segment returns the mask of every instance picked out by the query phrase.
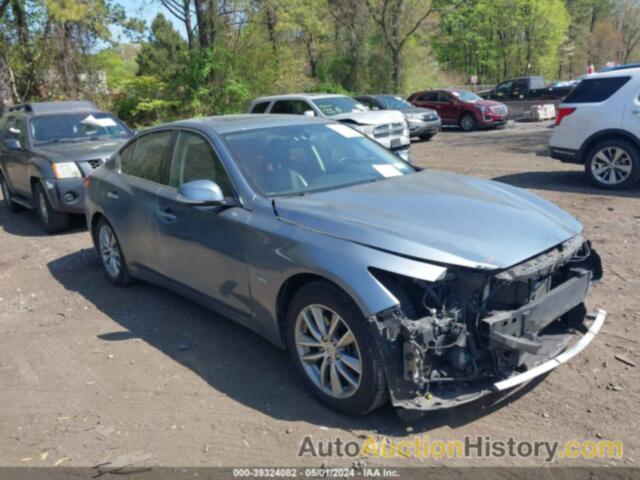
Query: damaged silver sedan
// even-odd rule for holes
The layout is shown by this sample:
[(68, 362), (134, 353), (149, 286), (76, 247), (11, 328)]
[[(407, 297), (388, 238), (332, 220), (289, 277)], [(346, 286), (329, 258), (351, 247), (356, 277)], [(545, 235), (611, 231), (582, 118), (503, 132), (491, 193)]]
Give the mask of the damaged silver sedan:
[(349, 414), (365, 414), (389, 400), (394, 406), (409, 410), (426, 411), (455, 406), (494, 391), (510, 389), (561, 365), (585, 347), (597, 333), (606, 315), (602, 310), (588, 314), (584, 303), (593, 282), (602, 277), (601, 261), (589, 242), (581, 237), (582, 226), (567, 213), (533, 194), (496, 182), (415, 168), (349, 126), (317, 118), (270, 115), (247, 115), (182, 121), (146, 130), (127, 143), (118, 154), (85, 180), (87, 221), (109, 281), (122, 286), (137, 278), (170, 288), (249, 327), (289, 351), (296, 369), (313, 394), (326, 405)]

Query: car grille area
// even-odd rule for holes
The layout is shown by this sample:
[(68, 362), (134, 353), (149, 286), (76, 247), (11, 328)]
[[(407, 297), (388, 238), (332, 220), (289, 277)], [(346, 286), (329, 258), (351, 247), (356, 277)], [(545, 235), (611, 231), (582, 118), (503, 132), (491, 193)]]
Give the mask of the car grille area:
[(379, 126), (374, 129), (374, 138), (383, 138), (391, 136), (398, 136), (403, 134), (404, 129), (404, 125), (401, 123), (393, 123), (389, 124), (384, 124)]
[(92, 169), (95, 169), (102, 165), (102, 159), (91, 159), (93, 160), (88, 160), (84, 162)]

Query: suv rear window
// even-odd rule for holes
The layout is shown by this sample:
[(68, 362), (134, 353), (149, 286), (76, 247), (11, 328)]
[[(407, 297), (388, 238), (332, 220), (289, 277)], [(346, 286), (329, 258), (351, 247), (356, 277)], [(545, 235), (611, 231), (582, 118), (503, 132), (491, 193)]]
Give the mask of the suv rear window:
[(628, 75), (623, 77), (611, 77), (603, 78), (583, 79), (578, 85), (565, 99), (563, 103), (593, 103), (605, 101), (621, 88), (625, 84), (630, 80)]

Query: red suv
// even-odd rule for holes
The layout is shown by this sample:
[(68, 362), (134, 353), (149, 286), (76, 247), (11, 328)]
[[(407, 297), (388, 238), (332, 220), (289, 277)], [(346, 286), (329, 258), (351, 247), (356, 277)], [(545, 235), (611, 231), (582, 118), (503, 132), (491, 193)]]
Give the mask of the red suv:
[(460, 89), (440, 89), (412, 93), (407, 100), (417, 107), (428, 108), (436, 110), (441, 118), (443, 125), (459, 125), (462, 130), (471, 131), (481, 127), (498, 127), (506, 124), (508, 111), (507, 106), (497, 101), (485, 100), (471, 92)]

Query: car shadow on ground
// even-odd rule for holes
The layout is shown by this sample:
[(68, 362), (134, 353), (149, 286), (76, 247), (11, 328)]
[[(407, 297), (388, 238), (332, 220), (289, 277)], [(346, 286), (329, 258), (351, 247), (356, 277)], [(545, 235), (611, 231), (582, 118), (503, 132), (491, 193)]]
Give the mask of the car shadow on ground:
[[(286, 353), (251, 331), (225, 318), (164, 289), (144, 283), (137, 283), (125, 288), (114, 287), (105, 278), (97, 255), (93, 250), (85, 249), (51, 261), (47, 266), (53, 277), (69, 290), (78, 293), (123, 328), (97, 336), (105, 342), (121, 342), (139, 338), (199, 376), (219, 392), (244, 405), (280, 420), (303, 421), (316, 425), (337, 428), (348, 431), (367, 430), (395, 436), (410, 435), (406, 423), (399, 418), (396, 411), (388, 405), (362, 417), (351, 417), (339, 414), (322, 406), (309, 394), (297, 376)], [(457, 427), (473, 422), (498, 410), (536, 386), (531, 382), (525, 389), (506, 395), (492, 395), (460, 407), (431, 413), (421, 419), (411, 418), (412, 434), (444, 426)]]
[(583, 171), (547, 171), (525, 172), (494, 177), (493, 180), (509, 184), (516, 187), (532, 189), (578, 193), (589, 195), (610, 196), (636, 198), (640, 198), (640, 184), (637, 184), (631, 188), (626, 190), (606, 190), (597, 188), (591, 186)]
[[(0, 228), (11, 235), (26, 237), (45, 237), (51, 235), (45, 231), (41, 224), (35, 211), (24, 209), (18, 212), (14, 213), (9, 212), (4, 205), (3, 201), (0, 201)], [(86, 223), (83, 215), (72, 215), (69, 229), (54, 235), (63, 235), (75, 233), (86, 229)]]

